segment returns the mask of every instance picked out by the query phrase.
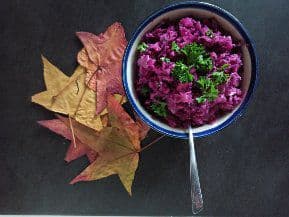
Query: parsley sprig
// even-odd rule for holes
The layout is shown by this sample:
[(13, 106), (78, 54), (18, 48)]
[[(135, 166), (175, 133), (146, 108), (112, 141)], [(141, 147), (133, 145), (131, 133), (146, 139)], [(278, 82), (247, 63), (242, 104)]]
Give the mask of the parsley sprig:
[(216, 99), (218, 97), (218, 93), (219, 93), (217, 86), (221, 84), (226, 82), (228, 80), (229, 76), (230, 75), (226, 74), (222, 71), (219, 72), (217, 71), (211, 74), (210, 78), (208, 78), (204, 76), (200, 76), (198, 80), (196, 82), (202, 92), (202, 94), (201, 96), (196, 98), (196, 100), (198, 103), (202, 103), (208, 100), (208, 101), (212, 101)]
[(222, 65), (219, 70), (223, 71), (229, 67), (231, 65), (227, 63), (226, 63)]
[(137, 49), (139, 52), (143, 52), (146, 51), (147, 47), (148, 49), (148, 45), (144, 42), (143, 42), (139, 44), (137, 48)]
[(161, 117), (167, 117), (167, 104), (164, 102), (156, 102), (158, 103), (153, 103), (151, 106), (152, 111), (157, 115)]
[(205, 34), (207, 34), (205, 35), (211, 38), (215, 37), (214, 36), (214, 34), (212, 30), (210, 29), (208, 29)]
[(181, 60), (176, 62), (175, 65), (174, 69), (172, 71), (172, 75), (176, 78), (182, 83), (189, 82), (193, 81), (193, 76), (190, 72), (191, 68), (193, 67), (195, 68), (197, 72), (208, 72), (213, 68), (213, 64), (212, 60), (209, 55), (206, 51), (204, 46), (195, 42), (193, 43), (187, 44), (184, 48), (180, 49), (176, 42), (172, 41), (172, 50), (173, 50), (179, 53), (183, 53), (186, 57), (186, 61)]
[(176, 42), (174, 40), (171, 45), (171, 50), (176, 51), (174, 52), (180, 53), (180, 48)]
[(215, 71), (217, 72), (213, 72), (211, 76), (212, 80), (214, 81), (215, 85), (218, 85), (223, 83), (227, 81), (229, 77), (229, 75), (225, 73), (223, 72), (225, 71)]
[(172, 71), (172, 75), (176, 78), (182, 83), (190, 82), (193, 81), (193, 76), (190, 72), (190, 68), (181, 61), (177, 61), (175, 64), (175, 66)]
[(206, 100), (211, 101), (218, 97), (218, 90), (215, 84), (211, 79), (207, 78), (204, 76), (200, 76), (199, 80), (197, 80), (197, 83), (202, 92), (202, 96), (196, 98), (196, 99), (198, 103), (202, 103), (206, 101)]
[(170, 62), (170, 59), (166, 57), (162, 57), (159, 59), (163, 62), (167, 62), (166, 63)]
[(188, 44), (183, 48), (180, 51), (186, 55), (187, 63), (189, 65), (195, 68), (197, 72), (206, 72), (210, 71), (213, 67), (213, 63), (211, 58), (210, 57), (209, 53), (207, 53), (204, 46), (195, 42), (193, 43)]

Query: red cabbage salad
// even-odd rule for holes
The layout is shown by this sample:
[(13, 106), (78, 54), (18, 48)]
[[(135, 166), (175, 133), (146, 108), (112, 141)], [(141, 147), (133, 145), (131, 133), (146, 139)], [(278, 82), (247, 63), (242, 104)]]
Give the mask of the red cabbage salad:
[(214, 122), (218, 118), (231, 111), (241, 102), (243, 96), (240, 86), (242, 80), (241, 75), (242, 60), (241, 56), (240, 45), (232, 40), (231, 36), (222, 32), (215, 22), (207, 20), (201, 22), (189, 17), (185, 17), (174, 23), (163, 23), (145, 34), (142, 39), (137, 48), (136, 76), (135, 85), (137, 95), (143, 107), (156, 118), (172, 127), (179, 128), (186, 128), (190, 125), (195, 127)]

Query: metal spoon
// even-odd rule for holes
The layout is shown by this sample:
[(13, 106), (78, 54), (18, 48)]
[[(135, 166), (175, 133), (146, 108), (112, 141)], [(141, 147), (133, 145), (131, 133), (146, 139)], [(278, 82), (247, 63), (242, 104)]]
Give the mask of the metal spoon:
[(191, 190), (192, 210), (193, 214), (196, 214), (200, 212), (203, 208), (203, 202), (202, 195), (199, 178), (197, 165), (195, 149), (194, 144), (193, 131), (191, 127), (189, 127), (189, 136), (190, 156), (190, 176)]

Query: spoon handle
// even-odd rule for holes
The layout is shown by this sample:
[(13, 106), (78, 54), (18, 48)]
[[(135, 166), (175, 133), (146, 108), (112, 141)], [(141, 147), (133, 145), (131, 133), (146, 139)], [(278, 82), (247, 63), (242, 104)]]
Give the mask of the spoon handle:
[(194, 142), (193, 134), (192, 129), (193, 128), (189, 127), (189, 136), (190, 156), (190, 176), (191, 190), (192, 210), (193, 214), (196, 214), (200, 212), (203, 208), (203, 202), (202, 195), (199, 178), (197, 164), (196, 160), (196, 156)]

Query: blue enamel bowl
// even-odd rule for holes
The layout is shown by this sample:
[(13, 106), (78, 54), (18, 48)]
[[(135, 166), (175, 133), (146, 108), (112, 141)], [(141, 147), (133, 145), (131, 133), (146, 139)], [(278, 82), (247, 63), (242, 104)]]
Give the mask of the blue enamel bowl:
[(254, 43), (247, 31), (240, 21), (230, 13), (219, 7), (208, 3), (198, 2), (184, 2), (172, 4), (155, 12), (146, 18), (138, 27), (134, 33), (126, 49), (123, 60), (122, 71), (123, 84), (126, 92), (127, 97), (133, 108), (140, 118), (152, 128), (166, 135), (179, 138), (188, 138), (188, 134), (187, 129), (173, 128), (154, 118), (141, 104), (138, 99), (134, 86), (135, 76), (137, 72), (135, 67), (136, 57), (136, 49), (144, 34), (152, 29), (164, 20), (176, 20), (188, 16), (199, 19), (208, 18), (214, 18), (221, 26), (228, 33), (235, 39), (245, 42), (247, 46), (242, 46), (243, 67), (243, 71), (241, 88), (244, 94), (244, 97), (240, 105), (231, 112), (218, 119), (213, 123), (193, 128), (194, 137), (203, 137), (214, 133), (229, 125), (245, 112), (245, 110), (254, 91), (257, 82), (258, 66)]

